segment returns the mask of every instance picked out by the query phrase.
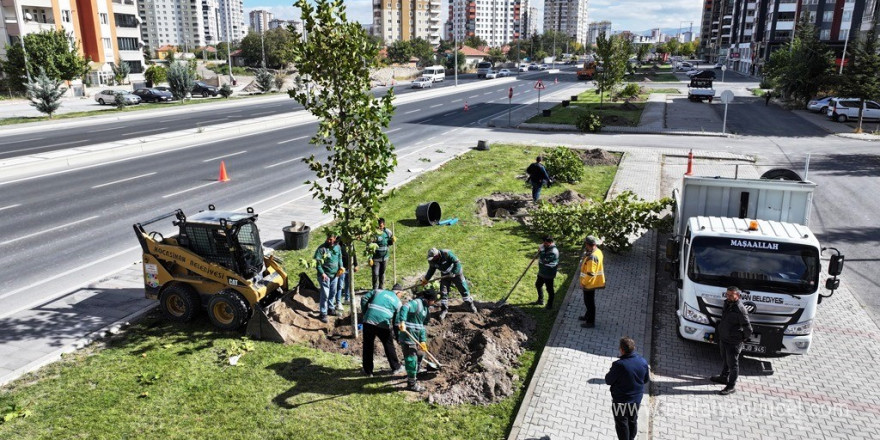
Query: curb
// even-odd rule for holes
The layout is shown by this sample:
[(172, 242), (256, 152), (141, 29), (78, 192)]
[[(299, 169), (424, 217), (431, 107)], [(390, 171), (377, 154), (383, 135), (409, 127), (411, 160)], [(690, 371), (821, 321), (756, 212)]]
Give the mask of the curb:
[[(653, 129), (637, 127), (625, 127), (605, 126), (597, 133), (589, 133), (592, 134), (613, 133), (620, 134), (657, 134), (687, 136), (720, 137), (729, 138), (737, 137), (729, 132), (724, 134), (715, 132), (698, 132), (670, 129)], [(518, 128), (524, 130), (563, 132), (583, 133), (573, 125), (567, 124), (549, 124), (527, 123), (522, 123), (517, 126), (512, 128)]]

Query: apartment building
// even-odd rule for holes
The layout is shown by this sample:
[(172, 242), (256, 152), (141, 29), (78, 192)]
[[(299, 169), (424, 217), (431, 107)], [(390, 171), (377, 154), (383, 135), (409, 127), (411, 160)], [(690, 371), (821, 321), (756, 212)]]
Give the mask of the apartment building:
[(270, 21), (269, 20), (268, 25), (269, 29), (283, 28), (287, 28), (291, 26), (299, 33), (302, 34), (303, 32), (303, 27), (302, 22), (295, 20), (274, 19)]
[(134, 0), (2, 0), (0, 6), (0, 57), (6, 57), (5, 44), (20, 44), (22, 36), (49, 30), (63, 30), (67, 33), (72, 44), (78, 44), (82, 54), (92, 61), (92, 68), (97, 71), (108, 72), (112, 70), (111, 65), (119, 61), (128, 64), (132, 73), (138, 74), (144, 71), (140, 25)]
[(538, 33), (538, 25), (540, 17), (539, 8), (527, 6), (528, 0), (527, 0), (521, 8), (523, 12), (522, 25), (522, 38), (527, 38)]
[(587, 40), (587, 45), (595, 45), (599, 35), (604, 34), (608, 37), (611, 33), (612, 23), (606, 20), (604, 21), (588, 23)]
[(396, 41), (420, 38), (427, 40), (433, 45), (438, 45), (441, 37), (441, 21), (440, 17), (442, 5), (442, 0), (373, 0), (373, 34), (380, 37), (387, 45)]
[(198, 47), (213, 45), (228, 41), (239, 42), (247, 32), (244, 22), (243, 6), (241, 0), (138, 0), (138, 12), (142, 23), (140, 36), (152, 52), (160, 47), (168, 45), (177, 47), (184, 51), (191, 51)]
[(447, 23), (447, 33), (460, 42), (470, 36), (475, 36), (486, 41), (490, 47), (499, 47), (523, 37), (523, 11), (529, 8), (528, 2), (523, 0), (450, 0), (449, 13), (449, 19)]
[(274, 15), (271, 12), (263, 10), (252, 10), (249, 14), (250, 29), (259, 34), (261, 34), (267, 30), (270, 29), (269, 24), (274, 19)]
[(564, 33), (576, 39), (575, 41), (583, 42), (587, 41), (588, 23), (588, 0), (545, 0), (544, 5), (544, 31), (551, 30)]

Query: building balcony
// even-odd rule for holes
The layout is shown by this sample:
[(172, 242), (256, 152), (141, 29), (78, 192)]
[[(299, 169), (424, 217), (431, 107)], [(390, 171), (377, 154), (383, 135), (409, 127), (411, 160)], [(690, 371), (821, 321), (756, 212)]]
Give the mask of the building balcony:
[(779, 31), (790, 31), (794, 29), (794, 21), (777, 21), (776, 24), (776, 30)]
[(780, 13), (789, 12), (796, 12), (797, 4), (795, 3), (781, 3), (778, 8), (778, 12)]

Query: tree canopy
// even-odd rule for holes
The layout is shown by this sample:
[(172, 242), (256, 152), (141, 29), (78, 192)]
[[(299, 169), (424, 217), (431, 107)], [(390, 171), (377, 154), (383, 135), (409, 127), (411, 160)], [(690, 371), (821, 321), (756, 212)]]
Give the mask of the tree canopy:
[(772, 53), (765, 69), (766, 76), (775, 86), (778, 93), (787, 99), (794, 99), (802, 102), (805, 107), (809, 100), (821, 90), (829, 85), (832, 80), (833, 65), (833, 55), (827, 46), (819, 40), (817, 31), (806, 16), (798, 24), (795, 34), (791, 42), (785, 44)]
[(876, 98), (880, 93), (880, 55), (878, 55), (878, 44), (875, 30), (873, 28), (860, 38), (857, 38), (851, 48), (850, 56), (851, 62), (844, 67), (844, 73), (839, 79), (838, 91), (840, 95), (859, 99), (861, 104), (856, 132), (861, 132), (864, 117), (863, 112), (865, 101)]
[(240, 46), (246, 64), (253, 67), (262, 66), (263, 58), (263, 46), (265, 46), (266, 64), (266, 68), (279, 69), (286, 68), (288, 64), (292, 62), (293, 57), (292, 52), (292, 46), (295, 38), (293, 33), (288, 28), (282, 27), (266, 30), (263, 35), (263, 41), (261, 41), (261, 34), (253, 32), (248, 33), (242, 40)]
[(632, 43), (629, 39), (623, 38), (618, 35), (612, 35), (606, 38), (605, 33), (601, 33), (597, 38), (597, 43), (596, 56), (601, 67), (594, 76), (594, 81), (600, 94), (600, 107), (602, 106), (604, 98), (604, 94), (613, 92), (614, 88), (622, 82), (626, 71), (627, 62), (632, 52)]
[(24, 61), (25, 55), (21, 44), (6, 44), (7, 57), (6, 61), (0, 61), (0, 67), (7, 76), (7, 80), (11, 89), (23, 91), (27, 82), (28, 73), (32, 76), (36, 75), (40, 68), (43, 68), (48, 78), (56, 80), (72, 80), (81, 76), (88, 66), (86, 59), (79, 54), (77, 44), (72, 44), (67, 34), (62, 30), (48, 30), (37, 33), (26, 34), (23, 39), (26, 48), (27, 68)]
[(389, 46), (387, 50), (388, 59), (393, 63), (407, 63), (413, 58), (419, 59), (419, 65), (431, 65), (434, 61), (434, 50), (431, 44), (427, 40), (420, 38), (416, 38), (411, 40), (400, 40), (396, 41)]

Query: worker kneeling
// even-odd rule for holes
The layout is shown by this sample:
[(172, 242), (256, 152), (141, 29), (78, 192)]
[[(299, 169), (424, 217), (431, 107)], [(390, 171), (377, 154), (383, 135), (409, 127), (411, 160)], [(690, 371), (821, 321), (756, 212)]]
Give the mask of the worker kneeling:
[(438, 293), (432, 290), (421, 292), (420, 297), (410, 301), (405, 305), (401, 307), (395, 319), (395, 323), (399, 331), (398, 340), (403, 350), (405, 367), (407, 375), (407, 390), (419, 392), (425, 391), (423, 387), (417, 383), (417, 377), (423, 357), (427, 351), (427, 331), (425, 325), (428, 319), (429, 307), (438, 301)]
[(404, 370), (397, 357), (392, 333), (394, 317), (399, 314), (402, 303), (395, 292), (388, 290), (372, 290), (362, 297), (361, 308), (364, 312), (363, 321), (363, 351), (362, 355), (363, 371), (366, 376), (372, 376), (374, 367), (373, 359), (375, 346), (375, 340), (377, 336), (382, 344), (393, 375), (401, 375)]
[(432, 248), (428, 251), (427, 258), (430, 266), (425, 276), (421, 281), (422, 285), (427, 285), (435, 271), (439, 269), (441, 273), (440, 284), (441, 306), (441, 312), (439, 317), (441, 321), (448, 315), (448, 297), (450, 286), (454, 283), (472, 313), (477, 313), (477, 310), (470, 295), (467, 281), (464, 277), (460, 261), (452, 251), (447, 249), (440, 250), (436, 248)]

